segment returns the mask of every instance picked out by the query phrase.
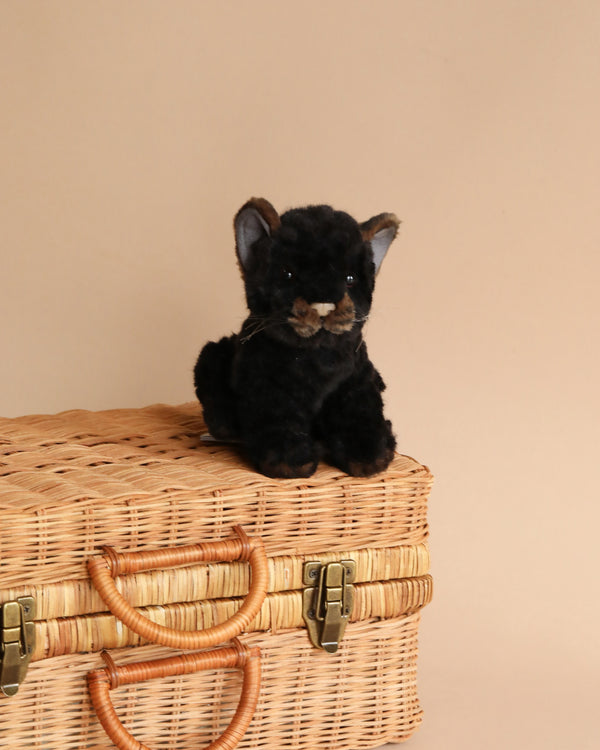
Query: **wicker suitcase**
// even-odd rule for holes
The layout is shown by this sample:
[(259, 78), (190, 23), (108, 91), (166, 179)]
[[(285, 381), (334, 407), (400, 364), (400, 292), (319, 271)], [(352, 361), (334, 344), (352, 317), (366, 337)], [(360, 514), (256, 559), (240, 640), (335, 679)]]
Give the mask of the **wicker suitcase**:
[(416, 689), (417, 636), (420, 610), (431, 598), (426, 507), (432, 479), (428, 469), (408, 457), (398, 456), (385, 474), (358, 480), (324, 465), (308, 480), (272, 480), (253, 472), (233, 448), (199, 441), (205, 429), (198, 404), (96, 412), (72, 411), (56, 415), (0, 419), (0, 612), (2, 632), (0, 678), (0, 734), (6, 747), (58, 750), (121, 748), (234, 748), (362, 748), (407, 739), (419, 725), (422, 714)]

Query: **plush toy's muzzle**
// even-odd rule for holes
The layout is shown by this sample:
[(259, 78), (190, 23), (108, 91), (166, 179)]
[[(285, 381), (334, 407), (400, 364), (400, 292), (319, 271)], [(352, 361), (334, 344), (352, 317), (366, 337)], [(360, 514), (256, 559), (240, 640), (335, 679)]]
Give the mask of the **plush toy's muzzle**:
[(322, 329), (331, 333), (339, 335), (351, 330), (355, 322), (355, 311), (354, 304), (347, 293), (338, 303), (314, 303), (310, 304), (300, 297), (295, 300), (292, 310), (292, 315), (287, 319), (298, 335), (304, 338), (309, 338)]

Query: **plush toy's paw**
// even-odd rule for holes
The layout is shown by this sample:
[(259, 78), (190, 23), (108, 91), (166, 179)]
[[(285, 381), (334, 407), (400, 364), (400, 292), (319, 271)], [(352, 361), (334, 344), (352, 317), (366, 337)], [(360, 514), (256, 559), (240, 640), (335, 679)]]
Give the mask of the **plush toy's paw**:
[(354, 459), (349, 462), (347, 468), (347, 473), (352, 476), (361, 477), (368, 477), (385, 471), (393, 459), (394, 455), (394, 451), (386, 451), (385, 454), (373, 460), (366, 460)]
[(258, 471), (267, 476), (275, 478), (303, 478), (311, 476), (316, 470), (319, 458), (313, 441), (307, 436), (284, 433), (272, 436), (268, 440), (262, 437), (261, 444), (251, 451), (252, 460)]
[(343, 440), (339, 438), (330, 445), (330, 457), (331, 462), (352, 476), (366, 477), (382, 472), (388, 467), (394, 457), (396, 442), (391, 429), (391, 423), (386, 420), (379, 430), (360, 430), (347, 436)]

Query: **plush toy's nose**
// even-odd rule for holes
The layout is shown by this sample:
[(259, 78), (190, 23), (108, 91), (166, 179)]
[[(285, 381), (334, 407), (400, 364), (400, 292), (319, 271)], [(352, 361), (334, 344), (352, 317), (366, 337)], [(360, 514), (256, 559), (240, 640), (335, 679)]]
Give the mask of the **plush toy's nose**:
[(318, 303), (312, 303), (311, 307), (316, 310), (320, 317), (326, 317), (329, 313), (335, 309), (336, 305), (333, 303), (328, 303), (320, 302)]

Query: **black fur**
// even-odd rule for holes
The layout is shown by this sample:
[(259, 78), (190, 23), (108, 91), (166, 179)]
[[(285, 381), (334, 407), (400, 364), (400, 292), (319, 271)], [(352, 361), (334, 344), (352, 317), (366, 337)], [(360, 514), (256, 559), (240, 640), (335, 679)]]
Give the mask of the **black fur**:
[(369, 359), (361, 331), (370, 311), (376, 271), (397, 230), (398, 221), (393, 214), (381, 214), (360, 225), (349, 215), (323, 205), (291, 210), (280, 216), (265, 199), (252, 199), (240, 209), (235, 219), (236, 249), (245, 284), (249, 314), (239, 333), (205, 345), (193, 371), (196, 393), (203, 406), (205, 421), (214, 437), (223, 440), (240, 439), (252, 463), (260, 472), (273, 477), (308, 477), (314, 472), (321, 457), (350, 474), (364, 477), (384, 470), (393, 458), (395, 442), (390, 423), (384, 418), (381, 394), (385, 385)]

